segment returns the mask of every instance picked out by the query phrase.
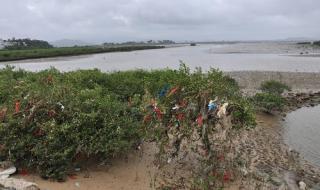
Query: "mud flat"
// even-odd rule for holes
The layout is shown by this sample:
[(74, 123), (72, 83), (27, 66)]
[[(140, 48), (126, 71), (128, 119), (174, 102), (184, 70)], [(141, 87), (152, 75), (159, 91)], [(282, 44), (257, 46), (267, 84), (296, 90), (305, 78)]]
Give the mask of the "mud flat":
[(233, 72), (227, 72), (225, 73), (235, 79), (243, 90), (250, 93), (255, 92), (263, 81), (272, 80), (276, 80), (284, 83), (291, 87), (293, 92), (315, 92), (320, 91), (320, 73), (297, 72), (281, 72), (261, 71), (237, 71)]

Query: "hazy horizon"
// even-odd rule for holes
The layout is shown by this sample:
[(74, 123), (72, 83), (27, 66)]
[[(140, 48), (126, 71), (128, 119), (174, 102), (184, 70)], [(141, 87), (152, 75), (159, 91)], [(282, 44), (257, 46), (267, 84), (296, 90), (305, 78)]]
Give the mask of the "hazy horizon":
[(280, 40), (290, 38), (301, 38), (320, 39), (320, 4), (319, 0), (206, 0), (178, 0), (174, 1), (166, 0), (159, 1), (151, 0), (94, 0), (90, 1), (80, 0), (53, 0), (49, 1), (33, 0), (3, 0), (0, 4), (4, 7), (0, 14), (0, 38), (4, 39), (13, 37), (39, 39), (46, 40), (50, 42), (63, 39), (79, 40), (90, 43), (116, 42), (133, 41), (162, 40), (166, 39), (180, 42), (185, 41), (232, 41), (271, 40)]

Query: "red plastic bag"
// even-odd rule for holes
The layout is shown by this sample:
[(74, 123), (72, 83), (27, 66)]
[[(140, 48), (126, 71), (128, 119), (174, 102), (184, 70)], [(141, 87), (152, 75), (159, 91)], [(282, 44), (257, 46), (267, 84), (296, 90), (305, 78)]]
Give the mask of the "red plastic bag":
[(197, 121), (198, 126), (202, 126), (203, 124), (203, 118), (201, 114), (197, 117), (196, 123)]
[(18, 99), (15, 103), (15, 113), (21, 112), (20, 111), (21, 105), (19, 100)]
[(176, 93), (178, 89), (178, 87), (174, 87), (176, 88), (171, 89), (168, 95), (166, 96), (170, 96)]

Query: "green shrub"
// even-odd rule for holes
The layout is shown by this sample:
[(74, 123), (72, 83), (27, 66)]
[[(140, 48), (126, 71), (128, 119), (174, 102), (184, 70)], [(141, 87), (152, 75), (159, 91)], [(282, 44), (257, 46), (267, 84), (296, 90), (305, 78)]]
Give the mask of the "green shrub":
[(255, 115), (253, 106), (248, 99), (244, 98), (237, 98), (236, 100), (232, 102), (230, 107), (232, 115), (232, 122), (234, 126), (232, 127), (237, 128), (241, 128), (243, 127), (248, 128), (252, 128), (256, 126)]
[[(254, 126), (254, 115), (252, 107), (249, 101), (241, 96), (237, 83), (232, 79), (223, 75), (221, 71), (213, 69), (203, 74), (200, 68), (193, 72), (183, 64), (179, 70), (131, 71), (108, 73), (103, 73), (98, 70), (84, 70), (62, 73), (53, 68), (36, 73), (28, 72), (8, 67), (0, 70), (0, 111), (5, 108), (8, 110), (4, 117), (0, 116), (0, 159), (7, 159), (14, 161), (16, 165), (36, 169), (42, 177), (64, 180), (69, 170), (80, 156), (91, 157), (97, 157), (103, 160), (125, 154), (143, 138), (149, 137), (147, 132), (153, 132), (152, 137), (161, 138), (165, 131), (155, 127), (161, 123), (164, 127), (177, 121), (179, 117), (172, 117), (172, 108), (177, 103), (193, 105), (192, 111), (181, 112), (186, 119), (180, 122), (187, 130), (194, 126), (197, 115), (205, 109), (209, 100), (219, 96), (219, 102), (229, 102), (234, 126), (239, 127)], [(161, 121), (159, 121), (159, 114), (148, 108), (153, 99), (158, 102), (158, 106), (161, 111)], [(149, 128), (143, 125), (145, 116), (150, 116), (152, 121), (148, 124)], [(168, 95), (173, 89), (177, 89), (175, 93)], [(167, 88), (166, 92), (162, 94), (163, 87)]]
[(155, 49), (164, 48), (164, 46), (152, 46), (147, 45), (145, 46), (129, 46), (113, 47), (105, 48), (96, 46), (74, 47), (52, 48), (32, 49), (34, 48), (28, 49), (29, 48), (23, 49), (17, 49), (13, 47), (8, 50), (0, 50), (0, 61), (9, 61), (26, 59), (37, 58), (45, 58), (50, 57), (65, 56), (80, 55), (97, 53), (116, 52), (133, 51), (138, 50)]
[[(8, 107), (8, 111), (5, 121), (0, 124), (0, 143), (4, 148), (0, 150), (3, 159), (9, 159), (20, 165), (36, 169), (43, 177), (64, 180), (68, 170), (78, 155), (85, 155), (88, 157), (93, 157), (98, 156), (102, 159), (107, 159), (126, 152), (141, 138), (141, 130), (139, 118), (131, 111), (136, 107), (128, 107), (127, 102), (121, 101), (118, 95), (107, 91), (103, 91), (103, 87), (94, 82), (90, 87), (82, 87), (81, 80), (77, 81), (66, 80), (68, 74), (63, 74), (53, 69), (37, 73), (26, 73), (19, 71), (14, 71), (9, 68), (0, 71), (1, 80), (0, 85), (2, 87), (0, 108)], [(21, 106), (20, 111), (16, 113), (15, 106), (17, 100), (19, 100)], [(89, 74), (84, 73), (83, 77)]]
[(268, 93), (275, 94), (279, 94), (279, 95), (283, 93), (286, 90), (290, 90), (290, 87), (285, 84), (282, 83), (274, 80), (269, 80), (271, 81), (266, 81), (262, 83), (260, 88), (263, 92)]
[(258, 93), (252, 98), (255, 105), (259, 110), (265, 111), (270, 113), (274, 111), (281, 111), (283, 108), (285, 104), (285, 99), (279, 95), (278, 94), (264, 93)]

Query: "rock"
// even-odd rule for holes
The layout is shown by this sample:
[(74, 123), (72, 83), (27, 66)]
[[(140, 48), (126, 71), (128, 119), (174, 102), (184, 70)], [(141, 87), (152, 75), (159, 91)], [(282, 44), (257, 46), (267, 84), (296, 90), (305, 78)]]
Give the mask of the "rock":
[(302, 181), (301, 182), (300, 180), (299, 185), (300, 190), (306, 190), (307, 185)]
[(11, 178), (6, 178), (8, 179), (4, 179), (0, 180), (0, 187), (2, 186), (8, 189), (21, 190), (40, 190), (40, 189), (37, 184), (25, 181), (26, 180), (21, 179)]
[(76, 187), (80, 188), (80, 184), (81, 183), (77, 182), (75, 184)]

